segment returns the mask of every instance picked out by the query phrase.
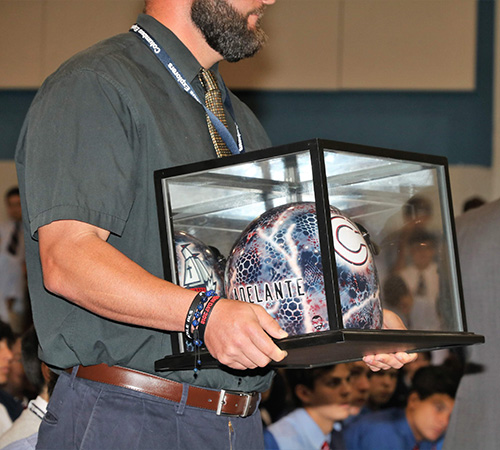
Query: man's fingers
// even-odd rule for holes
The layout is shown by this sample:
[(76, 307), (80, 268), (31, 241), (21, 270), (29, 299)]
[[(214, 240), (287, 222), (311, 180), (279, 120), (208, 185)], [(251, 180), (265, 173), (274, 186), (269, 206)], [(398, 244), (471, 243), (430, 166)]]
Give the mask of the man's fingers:
[(368, 366), (372, 371), (387, 370), (391, 368), (399, 369), (404, 365), (417, 359), (417, 354), (409, 354), (405, 352), (398, 352), (394, 354), (385, 354), (369, 355), (364, 357), (363, 360)]
[(230, 355), (225, 355), (227, 354), (222, 355), (219, 361), (223, 364), (231, 368), (238, 370), (254, 369), (254, 368), (258, 367), (257, 364), (250, 359), (245, 355), (241, 353), (237, 354), (239, 355), (233, 357)]
[(282, 360), (287, 356), (287, 352), (279, 348), (269, 337), (270, 336), (279, 339), (287, 338), (288, 333), (281, 328), (276, 320), (273, 319), (265, 310), (265, 309), (259, 306), (255, 311), (261, 326), (265, 333), (258, 333), (253, 336), (252, 339), (255, 345), (259, 348), (274, 361), (278, 362)]
[(288, 333), (281, 328), (276, 320), (271, 317), (263, 307), (255, 305), (255, 312), (260, 324), (267, 334), (274, 338), (278, 339), (282, 339), (288, 337)]
[(271, 360), (281, 361), (287, 354), (274, 343), (270, 335), (276, 338), (282, 338), (288, 336), (261, 306), (225, 299), (221, 299), (213, 311), (205, 332), (205, 342), (210, 352), (223, 364), (236, 369), (251, 369), (268, 365)]
[(236, 370), (246, 370), (250, 368), (252, 368), (238, 362), (234, 362), (222, 363), (222, 361), (220, 362), (225, 365), (227, 365), (226, 366)]
[(399, 368), (403, 365), (397, 360), (397, 367), (395, 367), (389, 364), (390, 355), (386, 354), (379, 354), (377, 355), (372, 355), (364, 357), (363, 359), (368, 366), (372, 371), (387, 370), (394, 367), (395, 368)]
[(409, 354), (405, 352), (399, 352), (395, 354), (395, 357), (403, 364), (407, 364), (414, 361), (418, 358), (418, 354), (417, 353), (413, 353)]
[[(259, 354), (254, 358), (250, 358), (254, 361), (261, 367), (263, 367), (268, 364), (272, 360), (278, 362), (285, 358), (287, 356), (287, 352), (279, 348), (273, 341), (265, 331), (259, 330), (250, 336), (251, 340)], [(266, 363), (264, 357), (268, 359)]]

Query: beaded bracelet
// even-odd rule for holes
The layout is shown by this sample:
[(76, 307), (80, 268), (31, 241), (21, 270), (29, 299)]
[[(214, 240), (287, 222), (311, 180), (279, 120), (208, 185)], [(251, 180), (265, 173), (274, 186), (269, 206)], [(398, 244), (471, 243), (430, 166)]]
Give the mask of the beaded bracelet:
[(204, 342), (204, 338), (206, 326), (209, 317), (212, 311), (215, 304), (220, 300), (220, 296), (213, 296), (209, 298), (206, 304), (200, 319), (198, 327), (198, 337), (199, 341)]
[(197, 377), (197, 374), (201, 365), (201, 358), (200, 351), (203, 343), (206, 325), (213, 307), (220, 297), (216, 295), (214, 291), (209, 291), (207, 292), (199, 292), (194, 298), (188, 310), (185, 321), (184, 331), (188, 340), (186, 343), (188, 346), (193, 345), (193, 351), (195, 360), (194, 365), (194, 376)]
[[(192, 322), (196, 319), (195, 314), (200, 311), (198, 308), (199, 305), (204, 305), (202, 304), (208, 300), (204, 292), (199, 292), (194, 298), (189, 308), (186, 316), (184, 329), (186, 336), (189, 340), (193, 340), (193, 336), (191, 333)], [(201, 311), (205, 308), (202, 306)]]
[[(195, 339), (194, 330), (198, 328), (202, 315), (206, 307), (207, 302), (214, 297), (221, 298), (215, 295), (215, 291), (211, 290), (212, 291), (202, 292), (198, 293), (194, 298), (189, 308), (186, 316), (184, 328), (185, 334), (188, 339), (192, 341)], [(205, 317), (204, 321), (204, 325), (206, 325), (206, 321), (209, 317)], [(210, 310), (212, 308), (214, 302), (211, 302)], [(198, 347), (202, 344), (197, 343)], [(203, 333), (204, 335), (204, 328)]]

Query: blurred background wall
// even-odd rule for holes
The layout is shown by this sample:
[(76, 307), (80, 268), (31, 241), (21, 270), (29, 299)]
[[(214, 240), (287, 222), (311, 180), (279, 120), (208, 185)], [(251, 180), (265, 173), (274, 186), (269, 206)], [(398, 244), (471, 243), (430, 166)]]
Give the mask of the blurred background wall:
[[(476, 194), (489, 201), (500, 196), (500, 134), (495, 126), (500, 96), (495, 86), (500, 85), (500, 63), (493, 56), (500, 40), (497, 32), (500, 16), (494, 0), (279, 0), (265, 12), (264, 27), (270, 36), (269, 45), (254, 58), (235, 64), (222, 63), (221, 68), (227, 83), (256, 113), (276, 145), (317, 137), (415, 152), (446, 156), (449, 162), (455, 214), (460, 213), (464, 200)], [(27, 110), (40, 83), (68, 57), (102, 39), (128, 29), (144, 5), (141, 0), (0, 0), (0, 26), (3, 34), (0, 43), (0, 194), (16, 182), (13, 158), (17, 137)]]

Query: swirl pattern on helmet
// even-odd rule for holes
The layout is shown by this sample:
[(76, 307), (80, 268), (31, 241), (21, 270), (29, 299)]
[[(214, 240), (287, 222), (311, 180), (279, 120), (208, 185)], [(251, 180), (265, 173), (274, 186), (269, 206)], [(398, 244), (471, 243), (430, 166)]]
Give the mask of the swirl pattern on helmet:
[[(225, 276), (226, 296), (240, 300), (260, 304), (277, 320), (281, 327), (291, 335), (295, 335), (328, 330), (329, 326), (315, 204), (310, 201), (283, 205), (269, 210), (250, 223), (234, 246), (228, 259)], [(356, 225), (336, 208), (330, 207), (331, 214), (344, 328), (380, 328), (382, 321), (377, 274), (371, 253)]]

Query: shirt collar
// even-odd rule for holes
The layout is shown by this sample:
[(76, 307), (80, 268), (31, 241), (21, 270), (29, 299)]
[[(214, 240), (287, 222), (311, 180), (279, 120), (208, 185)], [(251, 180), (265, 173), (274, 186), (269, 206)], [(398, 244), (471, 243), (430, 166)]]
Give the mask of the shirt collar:
[(399, 416), (396, 420), (399, 424), (399, 425), (398, 429), (402, 432), (401, 433), (404, 437), (405, 441), (411, 444), (412, 446), (415, 442), (415, 438), (409, 424), (407, 419), (405, 410), (402, 408), (398, 410), (398, 416)]
[(31, 412), (41, 419), (42, 419), (46, 412), (48, 404), (47, 401), (40, 396), (37, 396), (35, 399), (30, 401), (27, 407)]
[(300, 408), (295, 411), (297, 421), (300, 425), (303, 433), (307, 440), (311, 444), (311, 448), (320, 448), (326, 440), (330, 444), (331, 435), (329, 434), (325, 435), (320, 428), (307, 412), (304, 408)]
[(403, 409), (401, 415), (398, 420), (401, 424), (400, 429), (405, 438), (406, 441), (411, 448), (418, 444), (419, 450), (436, 450), (436, 444), (441, 440), (435, 441), (437, 442), (432, 442), (425, 440), (420, 441), (416, 441), (415, 437), (412, 431), (406, 416), (406, 413)]

